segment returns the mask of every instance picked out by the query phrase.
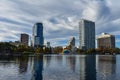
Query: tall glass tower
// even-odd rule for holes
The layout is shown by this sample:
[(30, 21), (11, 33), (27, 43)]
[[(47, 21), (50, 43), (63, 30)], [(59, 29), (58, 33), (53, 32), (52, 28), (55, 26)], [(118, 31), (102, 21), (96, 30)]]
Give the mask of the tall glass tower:
[(95, 22), (94, 22), (87, 20), (82, 19), (79, 23), (79, 37), (80, 49), (85, 49), (83, 50), (91, 49), (95, 49)]
[(33, 34), (32, 35), (33, 37), (32, 40), (33, 38), (32, 43), (33, 48), (34, 47), (43, 46), (44, 44), (43, 30), (43, 24), (41, 23), (36, 23), (35, 25), (34, 23), (33, 30)]

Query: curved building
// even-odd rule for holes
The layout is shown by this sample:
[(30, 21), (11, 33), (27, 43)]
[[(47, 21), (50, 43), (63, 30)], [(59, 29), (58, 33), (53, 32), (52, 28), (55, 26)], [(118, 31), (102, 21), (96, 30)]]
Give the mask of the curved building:
[(34, 24), (33, 28), (33, 32), (32, 37), (33, 35), (33, 39), (32, 43), (33, 47), (39, 47), (44, 45), (44, 41), (43, 32), (43, 24), (41, 23), (37, 23), (35, 24)]

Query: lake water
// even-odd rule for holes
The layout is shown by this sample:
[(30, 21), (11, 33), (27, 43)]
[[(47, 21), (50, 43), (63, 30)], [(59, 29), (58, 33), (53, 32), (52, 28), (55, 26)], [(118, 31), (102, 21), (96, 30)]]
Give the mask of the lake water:
[(4, 57), (0, 56), (0, 80), (120, 80), (120, 55), (112, 56), (107, 56), (89, 55), (43, 55), (45, 56), (35, 57)]

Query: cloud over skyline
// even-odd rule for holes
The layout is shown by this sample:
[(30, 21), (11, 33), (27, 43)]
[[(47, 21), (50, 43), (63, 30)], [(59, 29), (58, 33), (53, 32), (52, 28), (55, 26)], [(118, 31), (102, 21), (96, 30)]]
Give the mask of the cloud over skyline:
[[(120, 13), (119, 7), (120, 7), (118, 3), (120, 2), (119, 0), (109, 1), (111, 0), (0, 0), (1, 1), (0, 6), (0, 41), (10, 41), (19, 40), (19, 37), (20, 33), (26, 33), (30, 35), (32, 34), (32, 26), (37, 22), (43, 22), (44, 28), (44, 34), (45, 42), (48, 41), (50, 41), (53, 46), (57, 46), (60, 45), (64, 46), (68, 43), (65, 43), (74, 35), (77, 40), (77, 46), (78, 44), (78, 27), (79, 29), (78, 23), (81, 18), (83, 18), (97, 22), (96, 23), (96, 35), (98, 35), (103, 32), (107, 32), (111, 34), (118, 35), (120, 34), (120, 17), (119, 13)], [(120, 41), (119, 37), (118, 39), (117, 37), (117, 42)]]

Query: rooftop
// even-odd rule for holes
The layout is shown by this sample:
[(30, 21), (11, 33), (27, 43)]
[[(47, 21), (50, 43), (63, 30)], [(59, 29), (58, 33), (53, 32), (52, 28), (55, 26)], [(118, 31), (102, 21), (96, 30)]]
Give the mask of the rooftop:
[(101, 35), (96, 38), (103, 38), (115, 36), (108, 33), (102, 33)]

